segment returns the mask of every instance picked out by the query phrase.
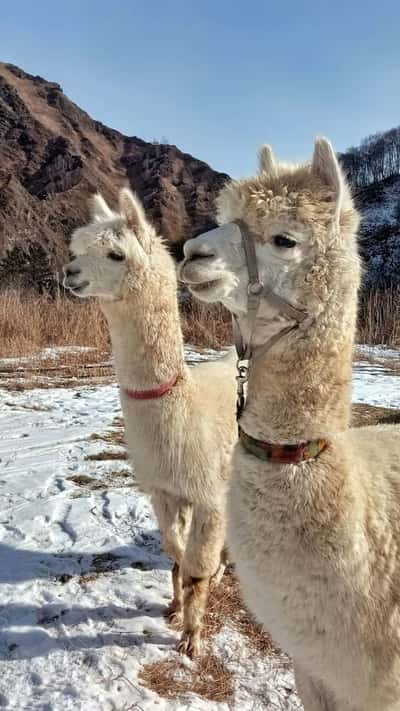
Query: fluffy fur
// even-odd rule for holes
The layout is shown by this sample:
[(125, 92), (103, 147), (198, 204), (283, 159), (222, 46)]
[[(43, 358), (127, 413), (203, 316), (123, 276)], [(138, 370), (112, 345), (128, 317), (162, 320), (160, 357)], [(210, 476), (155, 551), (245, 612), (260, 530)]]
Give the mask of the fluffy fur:
[[(177, 283), (175, 266), (164, 244), (147, 221), (141, 204), (131, 191), (121, 191), (119, 213), (112, 212), (100, 195), (92, 200), (93, 222), (72, 234), (71, 249), (76, 258), (66, 267), (66, 285), (79, 296), (98, 296), (109, 325), (125, 423), (127, 444), (134, 457), (136, 476), (143, 490), (150, 494), (162, 534), (165, 549), (174, 561), (173, 575), (174, 597), (171, 607), (171, 621), (179, 625), (183, 614), (184, 631), (179, 649), (191, 655), (199, 653), (201, 625), (211, 578), (219, 579), (225, 567), (225, 502), (231, 452), (236, 436), (235, 410), (234, 365), (230, 357), (214, 363), (201, 364), (192, 369), (185, 365), (177, 299)], [(171, 380), (176, 374), (180, 378), (171, 393), (158, 399), (137, 401), (127, 396), (126, 389), (149, 390)]]
[[(253, 437), (290, 444), (325, 436), (331, 444), (318, 458), (294, 466), (262, 461), (246, 452), (240, 443), (236, 446), (233, 461), (233, 481), (228, 503), (229, 532), (227, 537), (249, 606), (294, 660), (297, 684), (306, 711), (400, 711), (400, 428), (392, 425), (349, 430), (352, 359), (360, 270), (355, 234), (359, 219), (331, 145), (323, 138), (316, 143), (312, 164), (298, 167), (277, 164), (269, 148), (261, 157), (260, 176), (228, 185), (218, 199), (220, 223), (240, 218), (257, 234), (257, 257), (263, 282), (290, 302), (307, 310), (310, 318), (252, 364), (248, 390), (248, 403), (240, 425)], [(189, 242), (181, 277), (198, 284), (206, 269), (199, 252), (209, 249), (207, 264), (209, 287), (192, 292), (207, 300), (221, 300), (238, 315), (244, 333), (247, 327), (246, 298), (247, 274), (242, 247), (225, 236), (220, 242), (217, 231)], [(288, 325), (278, 310), (263, 302), (255, 336), (260, 344)], [(282, 233), (296, 242), (295, 247), (279, 247), (274, 238)], [(233, 274), (238, 282), (231, 288)]]

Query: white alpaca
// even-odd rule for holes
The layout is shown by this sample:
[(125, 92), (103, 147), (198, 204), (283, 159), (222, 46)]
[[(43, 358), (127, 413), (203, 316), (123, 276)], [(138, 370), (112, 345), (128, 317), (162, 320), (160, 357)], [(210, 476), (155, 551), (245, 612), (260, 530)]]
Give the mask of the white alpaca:
[[(294, 658), (298, 687), (306, 711), (400, 711), (400, 427), (384, 426), (349, 429), (352, 357), (360, 270), (355, 234), (359, 219), (331, 145), (322, 138), (316, 142), (312, 164), (298, 167), (278, 164), (267, 146), (262, 152), (260, 175), (225, 186), (219, 198), (219, 222), (225, 226), (188, 242), (181, 274), (196, 296), (207, 301), (223, 301), (237, 317), (245, 342), (251, 341), (253, 355), (250, 365), (247, 404), (240, 421), (242, 432), (234, 454), (232, 487), (228, 503), (228, 540), (248, 604), (281, 645)], [(254, 242), (260, 278), (264, 285), (254, 326), (250, 324), (247, 293), (248, 271), (242, 244), (243, 235)]]
[(92, 201), (93, 220), (90, 224), (73, 232), (70, 248), (75, 258), (66, 268), (66, 286), (79, 296), (97, 296), (109, 325), (125, 423), (127, 444), (134, 459), (136, 476), (143, 490), (150, 494), (162, 534), (165, 549), (174, 561), (173, 574), (174, 598), (170, 610), (172, 623), (179, 624), (183, 616), (184, 630), (179, 649), (193, 656), (199, 652), (201, 627), (211, 577), (220, 578), (225, 566), (225, 520), (224, 511), (231, 453), (237, 434), (234, 415), (235, 399), (233, 380), (234, 365), (232, 358), (201, 364), (190, 370), (185, 364), (177, 301), (176, 269), (164, 243), (147, 221), (141, 203), (128, 189), (120, 192), (119, 214), (112, 212), (99, 194)]

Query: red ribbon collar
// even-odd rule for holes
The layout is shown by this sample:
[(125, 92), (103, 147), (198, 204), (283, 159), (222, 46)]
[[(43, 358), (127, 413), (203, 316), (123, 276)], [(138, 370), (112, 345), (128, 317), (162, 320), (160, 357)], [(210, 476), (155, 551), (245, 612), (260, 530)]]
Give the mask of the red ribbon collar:
[(180, 376), (176, 375), (169, 381), (165, 383), (154, 389), (146, 390), (135, 390), (125, 389), (124, 391), (126, 395), (133, 399), (140, 400), (156, 399), (161, 397), (171, 392), (173, 388), (176, 384)]

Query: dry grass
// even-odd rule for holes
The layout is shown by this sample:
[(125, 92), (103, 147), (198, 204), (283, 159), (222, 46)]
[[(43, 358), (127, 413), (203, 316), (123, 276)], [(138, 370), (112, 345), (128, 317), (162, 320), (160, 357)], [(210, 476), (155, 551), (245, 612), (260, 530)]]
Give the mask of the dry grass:
[[(15, 357), (34, 354), (46, 347), (82, 346), (94, 349), (98, 356), (111, 353), (108, 330), (104, 317), (95, 299), (84, 300), (72, 299), (60, 294), (54, 298), (32, 292), (19, 292), (15, 290), (6, 290), (0, 294), (0, 357)], [(383, 291), (372, 291), (362, 295), (360, 301), (358, 339), (361, 343), (400, 345), (400, 291), (394, 288)], [(187, 301), (181, 306), (182, 324), (185, 341), (201, 347), (219, 348), (232, 343), (231, 316), (222, 306), (213, 306)], [(89, 357), (93, 360), (93, 354), (83, 352), (67, 354), (71, 367), (87, 364)]]
[(358, 427), (381, 424), (400, 424), (400, 410), (389, 408), (372, 406), (364, 403), (352, 404), (352, 426)]
[(108, 330), (103, 316), (95, 300), (73, 300), (60, 295), (55, 298), (30, 292), (24, 293), (8, 290), (0, 294), (0, 322), (1, 326), (0, 357), (27, 355), (35, 353), (45, 347), (54, 346), (83, 346), (96, 349), (101, 352), (109, 352), (110, 348)]
[(145, 665), (139, 675), (139, 679), (149, 688), (162, 697), (171, 699), (191, 693), (216, 702), (225, 702), (230, 700), (233, 694), (233, 675), (215, 655), (209, 654), (203, 656), (190, 667), (178, 658), (168, 659), (163, 661)]
[(93, 433), (90, 437), (91, 440), (100, 441), (117, 446), (121, 447), (125, 447), (124, 430), (124, 422), (122, 417), (116, 416), (112, 423), (112, 429), (106, 432), (102, 433)]
[(127, 451), (118, 452), (107, 450), (104, 451), (84, 456), (86, 461), (106, 461), (117, 460), (119, 461), (128, 459)]
[[(15, 357), (34, 354), (46, 347), (75, 346), (89, 347), (102, 354), (111, 352), (107, 325), (96, 299), (85, 300), (71, 299), (60, 294), (54, 298), (32, 292), (21, 292), (14, 290), (6, 290), (0, 294), (0, 357)], [(221, 307), (210, 307), (197, 304), (189, 304), (182, 309), (182, 321), (185, 340), (199, 346), (208, 347), (219, 347), (231, 342), (230, 315)], [(69, 355), (70, 359), (82, 363), (87, 357), (84, 352)]]
[(400, 345), (400, 290), (393, 287), (384, 291), (376, 290), (361, 294), (359, 308), (358, 342), (372, 344)]
[(232, 338), (231, 317), (228, 311), (221, 306), (214, 306), (203, 304), (196, 302), (189, 302), (181, 309), (182, 321), (182, 326), (185, 342), (200, 346), (207, 348), (219, 348), (228, 345), (232, 343)]
[(89, 570), (83, 573), (77, 574), (63, 573), (54, 576), (56, 581), (66, 585), (71, 579), (76, 579), (80, 585), (85, 583), (94, 581), (101, 575), (107, 575), (121, 568), (121, 559), (110, 552), (105, 552), (93, 556), (91, 562)]
[(229, 624), (245, 637), (254, 650), (263, 654), (270, 654), (275, 651), (271, 638), (254, 620), (251, 615), (245, 607), (241, 597), (239, 583), (231, 568), (228, 568), (218, 586), (213, 587), (210, 593), (204, 623), (203, 637), (207, 639), (216, 635), (225, 624)]
[[(19, 391), (24, 392), (28, 390), (37, 389), (73, 388), (82, 386), (82, 376), (77, 370), (68, 378), (56, 378), (45, 381), (39, 377), (29, 379), (25, 377), (18, 379), (12, 378), (7, 379), (0, 378), (0, 385), (1, 389), (11, 392)], [(83, 384), (93, 386), (99, 386), (111, 382), (111, 377), (89, 377)]]
[[(92, 490), (108, 490), (123, 487), (136, 488), (137, 484), (132, 470), (126, 466), (120, 469), (110, 470), (102, 472), (102, 478), (97, 478), (83, 474), (77, 474), (69, 477), (68, 479), (85, 492)], [(112, 423), (112, 429), (102, 433), (94, 433), (89, 437), (93, 441), (100, 442), (119, 447), (119, 451), (109, 449), (84, 456), (86, 461), (110, 461), (125, 462), (129, 459), (124, 439), (124, 425), (122, 417), (115, 417)], [(77, 491), (75, 496), (83, 495)]]
[(137, 489), (137, 483), (131, 470), (126, 468), (113, 471), (109, 471), (100, 478), (93, 477), (79, 474), (68, 477), (67, 481), (70, 481), (75, 484), (77, 488), (71, 492), (71, 498), (75, 499), (89, 496), (91, 491), (110, 491), (114, 489), (128, 488), (133, 489)]
[(102, 490), (108, 488), (104, 481), (87, 475), (82, 474), (78, 474), (67, 478), (67, 481), (70, 481), (77, 485), (77, 486), (86, 488), (90, 490)]
[(83, 351), (73, 352), (67, 351), (52, 358), (41, 358), (34, 362), (25, 363), (21, 361), (0, 365), (0, 384), (2, 389), (12, 391), (24, 391), (37, 388), (64, 388), (82, 386), (82, 384), (93, 386), (109, 383), (115, 381), (110, 360), (103, 361), (106, 354), (95, 351)]
[[(176, 656), (161, 662), (144, 665), (139, 677), (145, 685), (164, 698), (175, 698), (188, 693), (194, 693), (212, 701), (229, 701), (233, 693), (233, 675), (216, 656), (207, 649), (190, 667)], [(227, 624), (243, 635), (254, 652), (264, 655), (280, 653), (274, 646), (270, 637), (254, 620), (245, 608), (241, 598), (239, 584), (231, 569), (228, 569), (222, 579), (221, 583), (211, 590), (204, 621), (203, 636), (205, 643), (217, 634)]]

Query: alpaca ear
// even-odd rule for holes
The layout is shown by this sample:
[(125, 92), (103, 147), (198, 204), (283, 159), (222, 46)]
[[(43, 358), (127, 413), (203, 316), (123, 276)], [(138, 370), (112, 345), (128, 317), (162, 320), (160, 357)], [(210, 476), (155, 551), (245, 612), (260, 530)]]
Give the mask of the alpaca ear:
[(329, 188), (334, 192), (339, 211), (346, 190), (346, 186), (342, 171), (331, 143), (325, 138), (317, 138), (315, 142), (314, 152), (311, 167), (311, 172), (316, 176)]
[(90, 198), (89, 203), (90, 213), (93, 220), (97, 222), (110, 219), (111, 219), (115, 216), (100, 193), (96, 193)]
[(272, 148), (268, 145), (263, 145), (259, 151), (258, 155), (259, 159), (259, 174), (265, 173), (268, 177), (272, 178), (276, 178), (278, 175), (278, 166), (273, 153)]
[(120, 191), (119, 198), (119, 206), (121, 215), (126, 221), (127, 226), (134, 232), (137, 239), (144, 247), (148, 240), (148, 224), (143, 206), (138, 197), (128, 188), (124, 188)]

